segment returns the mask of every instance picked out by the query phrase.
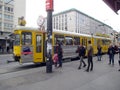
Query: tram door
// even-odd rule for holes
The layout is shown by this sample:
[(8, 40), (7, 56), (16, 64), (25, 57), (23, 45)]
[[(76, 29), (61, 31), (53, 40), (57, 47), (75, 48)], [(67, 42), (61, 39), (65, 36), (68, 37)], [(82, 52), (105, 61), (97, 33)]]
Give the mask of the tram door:
[[(44, 59), (43, 54), (44, 50), (43, 49), (43, 38), (44, 40), (43, 35), (42, 33), (36, 33), (35, 39), (36, 38), (34, 41), (36, 42), (34, 44), (34, 50), (35, 48), (34, 53), (34, 61), (32, 62), (36, 63), (40, 63), (43, 62)], [(36, 40), (37, 41), (35, 41), (35, 40)]]
[(26, 63), (34, 61), (33, 60), (33, 48), (32, 39), (33, 35), (32, 37), (32, 32), (28, 32), (25, 31), (21, 32), (21, 41), (20, 39), (21, 43), (21, 56), (20, 63)]

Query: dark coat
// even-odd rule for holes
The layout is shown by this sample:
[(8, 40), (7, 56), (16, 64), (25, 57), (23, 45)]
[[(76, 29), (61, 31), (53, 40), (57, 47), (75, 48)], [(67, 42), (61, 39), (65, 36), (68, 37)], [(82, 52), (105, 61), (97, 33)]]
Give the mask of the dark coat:
[(79, 46), (81, 47), (78, 47), (77, 51), (79, 54), (79, 56), (85, 56), (86, 52), (86, 50), (83, 46)]
[(107, 54), (108, 52), (108, 55), (114, 55), (115, 53), (114, 47), (109, 47), (108, 50)]
[(101, 55), (102, 53), (102, 48), (101, 47), (97, 47), (98, 53), (96, 54)]

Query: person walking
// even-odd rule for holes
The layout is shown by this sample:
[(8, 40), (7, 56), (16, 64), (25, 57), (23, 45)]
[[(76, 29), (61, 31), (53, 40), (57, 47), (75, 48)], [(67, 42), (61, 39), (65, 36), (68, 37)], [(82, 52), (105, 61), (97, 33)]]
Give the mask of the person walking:
[(107, 52), (109, 56), (109, 66), (111, 63), (111, 61), (113, 66), (114, 64), (114, 57), (115, 51), (113, 45), (110, 45), (108, 49), (108, 52)]
[(80, 44), (80, 48), (79, 46), (78, 51), (80, 60), (80, 64), (78, 68), (79, 69), (81, 69), (82, 63), (84, 64), (83, 67), (86, 67), (86, 64), (83, 59), (86, 53), (86, 50), (82, 44)]
[[(88, 41), (88, 45), (89, 43), (87, 50), (88, 48), (87, 58), (88, 56), (88, 66), (86, 70), (88, 73), (89, 71), (89, 67), (91, 72), (93, 69), (93, 48), (91, 42), (92, 41)], [(91, 67), (90, 68), (90, 66), (91, 66)]]
[(60, 41), (58, 44), (58, 58), (59, 66), (57, 67), (62, 67), (62, 62), (63, 52)]
[(61, 45), (61, 43), (57, 41), (57, 44), (55, 50), (56, 55), (57, 53), (58, 59), (56, 63), (55, 62), (55, 67), (57, 67), (57, 62), (59, 64), (58, 68), (61, 67), (62, 67), (62, 63), (63, 51)]
[(101, 56), (102, 58), (101, 54), (102, 56), (102, 49), (100, 45), (98, 45), (97, 48), (98, 52), (97, 53), (98, 61), (101, 61)]

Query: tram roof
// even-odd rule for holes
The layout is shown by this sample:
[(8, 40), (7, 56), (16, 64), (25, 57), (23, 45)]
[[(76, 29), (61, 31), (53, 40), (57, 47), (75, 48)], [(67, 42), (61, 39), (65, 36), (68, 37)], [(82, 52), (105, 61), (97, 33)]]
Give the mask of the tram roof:
[[(60, 30), (54, 29), (53, 30), (54, 33), (60, 33), (64, 34), (68, 35), (66, 34), (78, 36), (91, 37), (99, 38), (104, 39), (104, 38), (107, 39), (106, 37), (102, 37), (93, 35), (93, 36), (89, 34), (84, 34), (78, 33), (67, 31)], [(22, 26), (18, 26), (13, 30), (33, 30), (40, 31), (39, 28), (30, 27)], [(109, 37), (108, 39), (110, 39)]]
[(15, 30), (39, 30), (39, 28), (30, 27), (22, 26), (18, 26), (13, 29)]
[(82, 34), (73, 32), (67, 31), (58, 30), (54, 29), (53, 32), (58, 33), (68, 34), (72, 35), (81, 36), (91, 37), (91, 35), (86, 34)]
[(104, 39), (110, 39), (110, 38), (98, 36), (93, 35), (93, 36), (89, 34), (84, 34), (72, 32), (59, 30), (52, 30), (54, 31), (52, 32), (65, 34), (68, 35), (66, 34), (78, 36), (91, 37)]

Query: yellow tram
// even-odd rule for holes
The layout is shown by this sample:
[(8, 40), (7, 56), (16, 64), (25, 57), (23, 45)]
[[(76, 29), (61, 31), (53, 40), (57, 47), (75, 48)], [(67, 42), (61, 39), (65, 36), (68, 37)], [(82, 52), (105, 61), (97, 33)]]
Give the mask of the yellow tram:
[[(30, 62), (37, 63), (45, 63), (46, 59), (45, 61), (46, 45), (45, 46), (46, 37), (46, 32), (40, 30), (36, 28), (32, 28), (21, 26), (23, 27), (17, 27), (14, 31), (15, 38), (14, 42), (13, 51), (14, 60), (19, 62), (22, 63), (26, 63)], [(81, 42), (86, 48), (88, 45), (88, 41), (91, 39), (94, 50), (94, 54), (98, 53), (97, 52), (97, 46), (99, 43), (102, 47), (102, 52), (105, 53), (107, 52), (108, 47), (111, 42), (110, 38), (94, 36), (83, 34), (74, 33), (66, 31), (54, 30), (53, 29), (52, 38), (52, 45), (53, 49), (52, 54), (54, 54), (54, 52), (56, 45), (57, 41), (61, 42), (63, 50), (63, 59), (71, 58), (70, 59), (77, 57), (79, 55), (76, 52), (77, 47)]]

